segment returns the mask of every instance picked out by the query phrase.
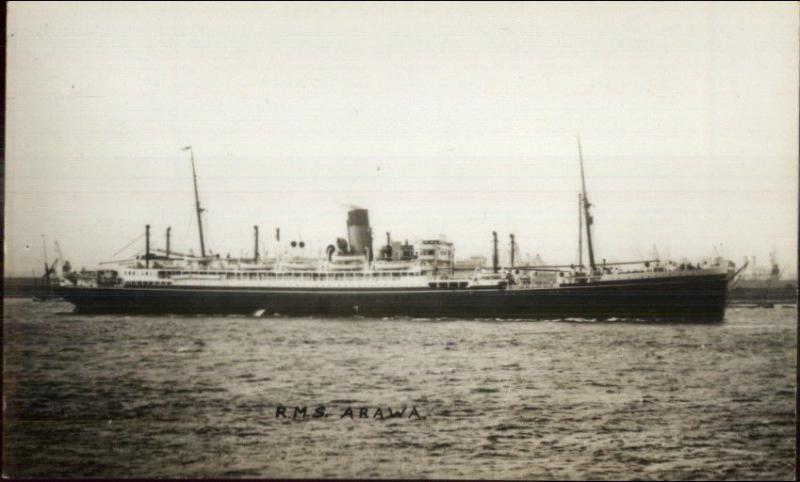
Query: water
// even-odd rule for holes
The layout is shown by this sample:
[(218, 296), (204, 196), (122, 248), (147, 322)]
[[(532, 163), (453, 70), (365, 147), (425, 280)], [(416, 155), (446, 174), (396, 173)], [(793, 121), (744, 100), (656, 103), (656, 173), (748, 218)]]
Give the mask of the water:
[[(11, 476), (196, 477), (393, 477), (571, 479), (579, 478), (718, 479), (794, 479), (795, 415), (797, 340), (796, 309), (729, 309), (725, 323), (703, 325), (569, 322), (565, 321), (468, 321), (214, 317), (83, 316), (68, 314), (71, 305), (6, 298), (4, 332), (4, 472)], [(375, 408), (398, 410), (405, 405), (403, 418), (374, 418)], [(294, 406), (307, 406), (307, 417), (291, 420)], [(289, 406), (287, 419), (275, 417), (278, 405)], [(324, 405), (327, 417), (312, 418), (316, 406)], [(358, 418), (360, 407), (366, 407), (369, 418)], [(421, 418), (407, 416), (414, 406)], [(352, 406), (354, 417), (340, 415)]]

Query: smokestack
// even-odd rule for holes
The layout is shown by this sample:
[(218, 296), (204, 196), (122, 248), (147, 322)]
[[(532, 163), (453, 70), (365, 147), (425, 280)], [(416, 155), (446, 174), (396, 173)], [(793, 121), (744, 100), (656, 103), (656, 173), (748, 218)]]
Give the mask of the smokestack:
[(259, 258), (259, 230), (258, 225), (254, 226), (254, 261), (257, 262)]
[(492, 233), (493, 237), (493, 256), (492, 260), (493, 266), (493, 272), (496, 273), (498, 272), (498, 265), (499, 261), (498, 256), (498, 239), (497, 234), (494, 230)]
[(150, 224), (146, 225), (146, 254), (145, 258), (146, 262), (146, 269), (149, 269), (150, 249)]
[(276, 228), (276, 241), (280, 241), (280, 227)]
[(348, 212), (348, 218), (347, 222), (348, 230), (348, 239), (351, 250), (353, 254), (367, 255), (370, 262), (373, 258), (372, 239), (372, 233), (369, 225), (368, 212), (366, 209), (354, 209)]
[(510, 266), (513, 270), (514, 267), (515, 261), (515, 238), (514, 234), (510, 234)]
[(168, 227), (166, 231), (166, 257), (169, 258), (170, 254), (170, 243), (171, 227)]

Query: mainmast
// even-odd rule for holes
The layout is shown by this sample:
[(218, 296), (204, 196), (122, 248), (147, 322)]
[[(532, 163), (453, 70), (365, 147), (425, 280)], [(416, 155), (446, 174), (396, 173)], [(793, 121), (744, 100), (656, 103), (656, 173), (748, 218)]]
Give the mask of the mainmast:
[(580, 138), (578, 137), (578, 143), (580, 167), (582, 187), (582, 201), (585, 220), (589, 261), (591, 272), (594, 272), (595, 268), (595, 263), (592, 239), (592, 231), (591, 227), (593, 223), (593, 219), (590, 214), (589, 209), (591, 207), (591, 203), (589, 203), (586, 190), (585, 179)]
[(196, 211), (199, 234), (200, 243), (201, 257), (205, 258), (205, 250), (201, 214), (203, 210), (201, 207), (199, 197), (197, 183), (197, 179), (192, 147), (188, 146), (182, 149), (190, 152), (192, 168), (195, 198), (196, 202)]
[(578, 203), (579, 227), (578, 260), (578, 266), (582, 271), (583, 265), (583, 248), (582, 244), (583, 238), (583, 218), (582, 195), (580, 192), (578, 195), (579, 205)]

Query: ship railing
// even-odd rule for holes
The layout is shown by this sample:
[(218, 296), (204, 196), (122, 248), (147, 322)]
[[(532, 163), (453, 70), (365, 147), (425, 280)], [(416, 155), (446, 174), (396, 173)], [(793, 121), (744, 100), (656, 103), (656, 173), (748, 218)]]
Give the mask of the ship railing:
[(197, 273), (193, 274), (175, 275), (170, 278), (174, 281), (216, 281), (225, 279), (225, 275), (206, 274)]

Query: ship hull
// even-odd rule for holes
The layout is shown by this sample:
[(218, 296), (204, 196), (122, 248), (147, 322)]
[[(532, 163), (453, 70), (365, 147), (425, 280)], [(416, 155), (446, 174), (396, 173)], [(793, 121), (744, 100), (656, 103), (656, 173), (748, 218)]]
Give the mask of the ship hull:
[(718, 322), (724, 318), (727, 278), (724, 274), (651, 280), (634, 280), (545, 289), (366, 289), (315, 289), (162, 287), (144, 288), (58, 288), (58, 294), (74, 305), (78, 313), (155, 313), (250, 314), (261, 312), (270, 315), (389, 317), (393, 316), (524, 319), (553, 319), (576, 318), (596, 319), (623, 318), (654, 320), (678, 320), (704, 322)]

